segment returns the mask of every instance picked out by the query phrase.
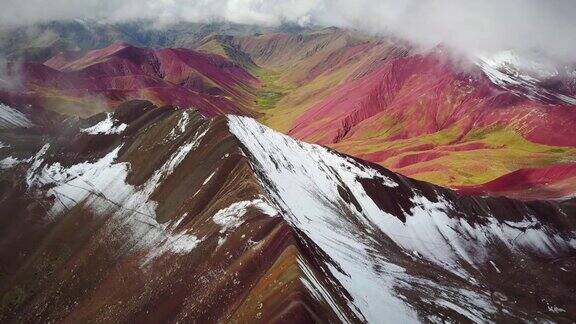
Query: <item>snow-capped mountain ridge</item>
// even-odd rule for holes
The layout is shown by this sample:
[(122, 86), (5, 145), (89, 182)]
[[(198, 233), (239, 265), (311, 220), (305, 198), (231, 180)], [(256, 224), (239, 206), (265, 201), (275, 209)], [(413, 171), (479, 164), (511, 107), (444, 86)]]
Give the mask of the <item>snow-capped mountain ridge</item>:
[(568, 66), (561, 69), (557, 68), (552, 62), (547, 60), (540, 56), (524, 57), (511, 50), (507, 50), (491, 55), (478, 55), (476, 63), (493, 83), (517, 94), (526, 96), (531, 99), (554, 103), (557, 102), (572, 105), (576, 105), (576, 98), (571, 94), (567, 94), (542, 86), (545, 81), (555, 78), (568, 78), (573, 79), (574, 71), (569, 71)]
[(512, 50), (505, 50), (491, 55), (479, 55), (478, 59), (482, 62), (498, 69), (503, 69), (516, 74), (526, 74), (525, 77), (530, 78), (529, 74), (536, 79), (544, 79), (558, 76), (560, 73), (558, 69), (551, 60), (547, 60), (542, 57), (537, 55), (527, 56), (522, 56)]
[[(486, 213), (479, 219), (463, 214), (462, 203), (448, 193), (435, 190), (424, 192), (401, 179), (396, 180), (376, 169), (340, 155), (320, 146), (303, 143), (269, 129), (248, 118), (230, 116), (229, 123), (231, 130), (240, 140), (248, 153), (255, 171), (259, 175), (271, 198), (283, 212), (289, 223), (307, 236), (323, 250), (339, 267), (328, 266), (329, 271), (349, 293), (347, 304), (358, 317), (370, 322), (377, 322), (383, 318), (393, 322), (417, 321), (418, 315), (395, 291), (402, 282), (417, 282), (432, 291), (438, 289), (435, 283), (409, 274), (392, 255), (381, 254), (376, 258), (370, 257), (369, 251), (381, 249), (392, 242), (400, 248), (404, 256), (423, 263), (431, 262), (464, 280), (470, 281), (470, 286), (453, 290), (450, 297), (432, 298), (427, 302), (443, 304), (454, 310), (468, 309), (463, 315), (473, 322), (482, 322), (481, 318), (490, 318), (497, 315), (497, 307), (474, 278), (477, 272), (486, 267), (500, 270), (491, 258), (494, 244), (506, 248), (513, 254), (537, 253), (543, 258), (576, 250), (576, 234), (554, 234), (531, 213), (526, 213), (524, 220), (506, 221), (498, 219), (504, 215)], [(398, 209), (382, 208), (374, 194), (368, 190), (371, 186), (386, 191), (394, 202), (404, 206)]]
[[(91, 305), (99, 304), (75, 288), (79, 279), (93, 296), (110, 290), (120, 272), (126, 286), (99, 310), (107, 316), (137, 318), (140, 310), (159, 315), (169, 294), (179, 320), (231, 321), (270, 320), (289, 314), (304, 322), (433, 322), (443, 320), (480, 322), (504, 320), (563, 319), (575, 313), (570, 275), (576, 271), (569, 257), (576, 252), (576, 229), (570, 217), (574, 207), (555, 202), (521, 202), (507, 199), (462, 197), (450, 190), (400, 176), (377, 165), (347, 156), (322, 146), (304, 143), (270, 129), (249, 118), (236, 116), (205, 118), (195, 112), (168, 108), (158, 109), (145, 102), (134, 102), (88, 120), (71, 120), (53, 134), (30, 128), (30, 144), (19, 144), (10, 130), (3, 133), (0, 160), (18, 159), (18, 163), (0, 163), (1, 182), (10, 184), (0, 195), (10, 195), (11, 199), (0, 199), (0, 209), (12, 211), (15, 223), (41, 219), (53, 225), (39, 229), (33, 226), (7, 226), (15, 233), (30, 234), (7, 238), (10, 244), (0, 246), (0, 258), (13, 252), (30, 256), (22, 260), (39, 265), (46, 261), (33, 256), (72, 250), (71, 257), (55, 268), (74, 266), (73, 276), (36, 282), (41, 297), (27, 299), (3, 318), (36, 319), (82, 316)], [(28, 228), (48, 231), (40, 250), (54, 245), (56, 250), (28, 251), (20, 237), (34, 237)], [(9, 262), (26, 279), (36, 268), (19, 265), (17, 258)], [(84, 132), (97, 124), (99, 131), (126, 124), (120, 132)], [(50, 229), (72, 226), (71, 234), (53, 234)], [(25, 311), (40, 304), (51, 306), (40, 313)], [(81, 306), (70, 306), (59, 291), (78, 301)], [(73, 245), (75, 241), (89, 242), (90, 249)], [(27, 206), (41, 206), (31, 214)], [(542, 292), (538, 297), (530, 293), (534, 288)], [(108, 274), (100, 280), (97, 275), (101, 272)], [(535, 281), (529, 288), (523, 283)], [(296, 309), (285, 306), (305, 305)]]

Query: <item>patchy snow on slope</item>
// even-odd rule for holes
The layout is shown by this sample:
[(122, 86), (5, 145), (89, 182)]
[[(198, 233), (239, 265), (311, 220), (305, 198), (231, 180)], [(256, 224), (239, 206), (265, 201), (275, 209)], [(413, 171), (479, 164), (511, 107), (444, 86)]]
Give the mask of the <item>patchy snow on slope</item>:
[[(41, 157), (43, 156), (49, 147), (49, 144), (45, 144), (34, 156), (24, 159), (20, 159), (9, 156), (0, 161), (0, 170), (4, 170), (9, 169), (21, 164), (32, 163), (32, 168), (37, 168), (43, 160)], [(27, 178), (30, 177), (30, 171), (28, 171)], [(28, 184), (31, 181), (27, 179)]]
[(214, 171), (206, 178), (202, 184), (202, 185), (206, 185), (213, 177), (215, 174), (217, 170)]
[(3, 148), (8, 148), (11, 146), (2, 142), (0, 142), (0, 149)]
[(0, 129), (4, 129), (23, 128), (32, 127), (33, 123), (22, 113), (19, 111), (4, 104), (0, 103)]
[(497, 273), (501, 273), (501, 271), (498, 267), (494, 261), (491, 260), (489, 261), (491, 265), (492, 265), (494, 269)]
[(253, 201), (239, 201), (241, 202), (236, 202), (229, 206), (225, 208), (218, 211), (212, 218), (215, 223), (221, 226), (220, 233), (224, 233), (229, 230), (234, 229), (240, 226), (244, 221), (242, 218), (247, 211), (247, 208), (253, 204)]
[[(559, 252), (576, 248), (576, 240), (548, 232), (546, 227), (529, 218), (517, 223), (504, 223), (490, 217), (484, 225), (470, 223), (463, 217), (450, 216), (459, 214), (447, 199), (439, 194), (434, 202), (415, 191), (410, 199), (412, 206), (404, 215), (393, 215), (381, 210), (365, 191), (359, 179), (363, 178), (376, 179), (395, 191), (399, 185), (376, 170), (321, 146), (303, 143), (272, 130), (247, 117), (228, 116), (230, 130), (243, 144), (245, 153), (272, 201), (291, 225), (299, 229), (326, 253), (341, 269), (330, 263), (326, 264), (332, 274), (347, 291), (349, 308), (360, 318), (372, 322), (380, 322), (384, 317), (391, 322), (419, 322), (415, 312), (397, 292), (397, 288), (407, 282), (417, 282), (431, 290), (441, 292), (449, 288), (431, 281), (409, 275), (405, 269), (387, 259), (386, 255), (378, 252), (378, 247), (387, 245), (386, 236), (405, 252), (407, 256), (432, 262), (474, 284), (472, 276), (462, 262), (469, 263), (474, 269), (486, 265), (490, 259), (489, 246), (500, 244), (517, 253), (539, 253), (547, 258)], [(460, 305), (466, 305), (466, 311), (460, 308), (459, 312), (477, 323), (498, 311), (493, 305), (489, 294), (460, 289), (456, 289), (442, 301), (445, 306), (458, 311)], [(341, 192), (347, 189), (349, 193), (343, 197)], [(313, 286), (310, 281), (306, 287)]]
[(270, 216), (274, 216), (278, 214), (275, 208), (269, 205), (266, 201), (261, 198), (258, 198), (253, 200), (236, 202), (225, 208), (218, 211), (212, 218), (214, 222), (222, 227), (219, 233), (223, 233), (232, 229), (234, 229), (241, 225), (244, 221), (242, 218), (247, 212), (249, 208), (255, 208)]
[(28, 187), (32, 186), (33, 181), (35, 181), (37, 177), (36, 173), (44, 161), (44, 156), (51, 145), (47, 142), (34, 156), (27, 160), (25, 161), (28, 162), (32, 162), (31, 166), (30, 167), (27, 172), (26, 179), (26, 180)]
[(118, 125), (118, 121), (112, 118), (112, 113), (107, 113), (105, 119), (94, 125), (88, 128), (82, 129), (81, 132), (86, 133), (91, 135), (106, 134), (120, 134), (126, 129), (128, 125), (123, 123)]
[(26, 162), (25, 160), (21, 160), (10, 156), (0, 160), (0, 170), (4, 170), (12, 168), (18, 164)]
[(97, 215), (111, 215), (121, 229), (111, 229), (111, 232), (123, 233), (132, 243), (130, 249), (149, 251), (142, 264), (146, 264), (151, 260), (167, 252), (178, 254), (188, 253), (201, 241), (197, 236), (184, 232), (175, 232), (175, 227), (170, 228), (156, 222), (156, 202), (150, 198), (158, 187), (199, 144), (208, 130), (209, 126), (204, 131), (199, 131), (173, 153), (165, 162), (143, 185), (136, 187), (127, 183), (130, 166), (128, 162), (116, 163), (122, 144), (95, 162), (85, 162), (66, 167), (57, 162), (49, 165), (44, 165), (44, 156), (48, 148), (46, 145), (30, 162), (32, 163), (27, 174), (27, 181), (31, 189), (43, 187), (48, 188), (47, 195), (54, 198), (54, 203), (50, 209), (49, 216), (56, 217), (63, 212), (81, 204), (90, 209)]
[(485, 225), (470, 224), (465, 218), (455, 217), (450, 217), (449, 214), (457, 214), (451, 204), (442, 196), (438, 196), (438, 202), (431, 202), (425, 197), (417, 195), (410, 199), (414, 206), (405, 216), (407, 221), (403, 222), (395, 217), (369, 217), (377, 226), (397, 244), (407, 251), (416, 251), (425, 258), (448, 269), (464, 278), (468, 277), (467, 272), (461, 266), (460, 261), (464, 261), (476, 268), (490, 261), (487, 246), (498, 243), (517, 252), (537, 253), (544, 257), (552, 257), (560, 252), (576, 248), (576, 239), (568, 239), (555, 233), (549, 233), (546, 228), (541, 226), (535, 218), (525, 220), (521, 222), (500, 222), (494, 218), (488, 219)]
[(571, 97), (563, 94), (555, 94), (556, 97), (562, 101), (570, 105), (576, 105), (576, 99), (575, 97)]
[(142, 263), (142, 265), (146, 265), (155, 259), (167, 252), (175, 254), (186, 254), (195, 249), (202, 240), (195, 235), (189, 234), (187, 229), (182, 232), (176, 232), (176, 229), (183, 219), (187, 217), (188, 213), (184, 213), (181, 217), (169, 226), (160, 225), (164, 228), (165, 236), (157, 246), (149, 252)]
[(219, 238), (219, 246), (226, 240), (228, 231), (235, 229), (244, 223), (243, 216), (247, 213), (249, 208), (254, 208), (269, 216), (276, 216), (279, 212), (262, 197), (247, 201), (241, 201), (233, 203), (231, 205), (216, 212), (212, 218), (215, 224), (221, 225), (220, 234), (226, 234), (226, 236)]
[(346, 316), (344, 312), (338, 304), (327, 290), (314, 274), (313, 272), (307, 264), (306, 261), (298, 257), (297, 260), (299, 268), (302, 270), (303, 274), (301, 281), (304, 285), (318, 301), (327, 303), (335, 312), (339, 319), (343, 323), (351, 323)]
[(551, 312), (556, 313), (564, 313), (567, 311), (563, 309), (555, 306), (548, 306), (548, 310)]
[(170, 132), (165, 140), (170, 141), (174, 140), (185, 133), (185, 132), (190, 120), (188, 111), (183, 111), (179, 120), (177, 124)]
[(56, 201), (50, 210), (50, 215), (54, 217), (64, 211), (72, 208), (76, 205), (85, 200), (90, 195), (96, 194), (102, 197), (113, 197), (117, 194), (114, 190), (119, 188), (118, 180), (124, 179), (128, 171), (128, 166), (125, 164), (113, 164), (121, 147), (118, 147), (102, 158), (92, 163), (86, 162), (66, 167), (57, 162), (39, 169), (43, 161), (42, 154), (37, 154), (32, 165), (29, 170), (28, 175), (28, 182), (31, 187), (54, 186), (47, 191), (48, 196), (53, 196)]
[(491, 55), (479, 55), (478, 58), (484, 63), (496, 69), (506, 70), (518, 74), (524, 74), (526, 78), (544, 79), (553, 77), (558, 75), (559, 73), (558, 69), (554, 67), (554, 63), (545, 61), (543, 57), (537, 57), (533, 55), (530, 57), (522, 57), (517, 53), (511, 50), (504, 50)]

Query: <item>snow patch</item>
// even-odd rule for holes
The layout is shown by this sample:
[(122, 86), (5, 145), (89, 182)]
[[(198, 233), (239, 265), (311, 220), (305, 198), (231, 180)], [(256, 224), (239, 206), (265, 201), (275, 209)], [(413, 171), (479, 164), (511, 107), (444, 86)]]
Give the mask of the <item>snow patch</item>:
[(521, 57), (512, 51), (508, 50), (491, 55), (478, 55), (476, 63), (493, 83), (518, 95), (526, 96), (531, 99), (536, 100), (545, 100), (555, 99), (569, 105), (576, 105), (576, 98), (572, 97), (543, 88), (539, 84), (540, 82), (558, 75), (559, 71), (553, 65), (543, 61), (541, 57), (533, 58), (527, 58)]
[(112, 118), (112, 113), (106, 113), (106, 118), (98, 123), (88, 128), (82, 129), (81, 128), (81, 132), (86, 133), (91, 135), (106, 134), (120, 134), (126, 129), (128, 125), (124, 123), (117, 125), (118, 121)]
[(164, 227), (165, 235), (164, 239), (156, 246), (157, 247), (149, 252), (144, 261), (143, 265), (149, 264), (153, 260), (162, 255), (168, 252), (175, 254), (186, 254), (195, 249), (202, 240), (195, 235), (189, 234), (187, 229), (186, 231), (178, 233), (176, 229), (181, 222), (187, 217), (188, 213), (184, 213), (178, 220), (168, 227)]
[(241, 218), (246, 214), (249, 208), (255, 208), (259, 210), (263, 213), (269, 216), (274, 216), (278, 214), (277, 210), (262, 198), (258, 198), (253, 200), (236, 202), (227, 207), (220, 210), (212, 217), (214, 222), (222, 227), (219, 233), (224, 233), (239, 226), (244, 222)]
[(515, 74), (524, 74), (524, 78), (540, 79), (544, 79), (557, 76), (560, 72), (550, 62), (546, 62), (543, 57), (522, 57), (517, 53), (511, 50), (504, 50), (491, 55), (479, 55), (478, 58), (485, 64), (497, 69), (510, 71)]
[[(37, 168), (39, 164), (43, 161), (40, 157), (45, 154), (45, 153), (49, 147), (49, 144), (45, 144), (34, 156), (26, 159), (20, 159), (10, 156), (0, 161), (0, 170), (10, 169), (20, 164), (31, 163), (32, 161), (32, 166)], [(28, 178), (26, 182), (29, 182)]]
[(26, 162), (26, 160), (23, 160), (15, 158), (11, 156), (7, 157), (2, 160), (0, 160), (0, 170), (10, 169), (19, 164)]
[(33, 124), (24, 114), (19, 111), (4, 104), (0, 103), (0, 129), (28, 128), (33, 126)]
[[(276, 216), (279, 212), (262, 197), (247, 201), (241, 201), (233, 203), (231, 205), (216, 212), (212, 218), (215, 224), (221, 225), (220, 234), (225, 234), (243, 224), (245, 220), (242, 218), (247, 212), (249, 208), (254, 208), (271, 217)], [(226, 240), (227, 234), (225, 238), (220, 237), (219, 246)]]
[(308, 291), (312, 293), (312, 294), (316, 300), (326, 302), (335, 312), (339, 319), (343, 323), (351, 323), (346, 316), (344, 312), (338, 304), (326, 289), (316, 277), (305, 261), (298, 257), (297, 260), (299, 267), (303, 271), (303, 276), (301, 277), (301, 281)]
[(495, 263), (496, 262), (490, 261), (490, 263), (493, 267), (497, 273), (501, 273), (501, 271), (497, 266)]
[(50, 145), (51, 144), (47, 143), (37, 152), (35, 156), (26, 161), (26, 162), (30, 162), (31, 160), (32, 164), (31, 167), (28, 169), (26, 179), (27, 184), (29, 188), (30, 188), (37, 177), (36, 173), (44, 161), (44, 156), (48, 149), (49, 149)]
[(551, 312), (556, 313), (564, 313), (567, 311), (562, 308), (554, 306), (548, 306), (548, 310)]
[(189, 123), (190, 118), (189, 113), (188, 111), (183, 111), (179, 120), (177, 124), (170, 132), (165, 140), (166, 141), (170, 141), (174, 140), (185, 133), (187, 127)]
[(204, 181), (202, 184), (202, 185), (206, 185), (212, 178), (215, 175), (216, 171), (213, 171)]

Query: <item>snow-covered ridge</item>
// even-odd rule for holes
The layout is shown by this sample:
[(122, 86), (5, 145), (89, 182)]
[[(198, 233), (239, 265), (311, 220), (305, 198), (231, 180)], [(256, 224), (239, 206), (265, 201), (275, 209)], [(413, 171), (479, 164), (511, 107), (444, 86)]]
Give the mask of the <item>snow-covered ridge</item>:
[[(554, 234), (529, 214), (523, 222), (505, 223), (489, 217), (484, 225), (475, 224), (460, 216), (450, 200), (437, 193), (436, 201), (432, 201), (413, 189), (409, 200), (412, 207), (401, 215), (393, 215), (379, 208), (362, 185), (362, 179), (370, 179), (389, 189), (391, 200), (403, 199), (400, 185), (377, 170), (321, 146), (304, 143), (274, 131), (247, 117), (228, 116), (229, 129), (241, 141), (254, 168), (273, 203), (278, 207), (289, 223), (305, 234), (339, 265), (340, 270), (327, 263), (331, 273), (352, 297), (347, 299), (349, 307), (359, 318), (378, 323), (385, 317), (391, 322), (418, 322), (415, 312), (395, 290), (406, 282), (418, 282), (432, 290), (447, 291), (448, 287), (439, 287), (435, 282), (405, 274), (406, 270), (377, 251), (392, 241), (411, 259), (434, 263), (467, 281), (472, 275), (462, 262), (473, 268), (488, 266), (492, 269), (499, 266), (490, 259), (492, 245), (500, 243), (516, 253), (537, 253), (543, 256), (553, 256), (561, 252), (576, 251), (576, 232), (569, 238)], [(444, 298), (431, 300), (430, 303), (440, 303), (464, 315), (475, 322), (481, 322), (497, 310), (488, 293), (481, 294), (474, 290), (456, 289)], [(323, 296), (323, 289), (316, 287), (314, 295)], [(312, 278), (306, 285), (312, 288)]]
[[(362, 209), (378, 210), (363, 189), (357, 178), (378, 178), (384, 184), (391, 187), (399, 185), (390, 179), (383, 177), (375, 170), (356, 163), (354, 160), (343, 157), (320, 146), (303, 143), (269, 129), (250, 118), (229, 116), (229, 128), (248, 150), (253, 160), (255, 171), (260, 174), (264, 186), (269, 189), (269, 195), (282, 211), (289, 222), (307, 235), (342, 268), (343, 272), (331, 267), (332, 275), (336, 277), (353, 298), (348, 301), (350, 309), (354, 311), (359, 318), (363, 318), (371, 322), (377, 322), (382, 314), (388, 314), (391, 321), (416, 322), (416, 313), (408, 307), (392, 293), (391, 282), (384, 280), (370, 268), (373, 263), (364, 252), (370, 248), (370, 244), (351, 230), (350, 225), (342, 215), (348, 213), (355, 214), (364, 224), (370, 221), (362, 216), (376, 213), (360, 213), (354, 205), (341, 198), (337, 187), (344, 186), (352, 190)], [(391, 271), (398, 271), (386, 266)]]
[(478, 55), (476, 63), (493, 83), (520, 95), (524, 95), (535, 100), (556, 100), (571, 105), (576, 105), (576, 98), (563, 94), (551, 91), (540, 86), (539, 83), (548, 79), (556, 77), (560, 74), (559, 70), (551, 63), (539, 57), (530, 58), (522, 57), (513, 51), (507, 50), (491, 55)]
[(23, 114), (17, 110), (8, 106), (4, 104), (0, 103), (0, 129), (25, 128), (33, 126), (33, 123)]
[(545, 61), (542, 57), (534, 57), (532, 58), (522, 57), (512, 50), (503, 50), (505, 51), (498, 52), (492, 55), (478, 55), (478, 59), (484, 64), (488, 65), (493, 68), (506, 70), (518, 74), (524, 74), (526, 78), (535, 78), (540, 80), (553, 77), (558, 76), (559, 72), (552, 62)]

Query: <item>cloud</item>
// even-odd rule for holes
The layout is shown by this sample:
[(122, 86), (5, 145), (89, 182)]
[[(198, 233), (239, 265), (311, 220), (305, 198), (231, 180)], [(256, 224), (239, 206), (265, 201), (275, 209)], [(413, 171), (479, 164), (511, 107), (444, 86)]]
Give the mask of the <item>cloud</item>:
[(0, 21), (10, 25), (35, 23), (41, 21), (78, 18), (95, 19), (107, 22), (117, 22), (145, 18), (154, 19), (163, 24), (184, 21), (200, 22), (216, 19), (223, 19), (239, 23), (273, 25), (288, 22), (354, 28), (374, 33), (392, 33), (424, 46), (447, 45), (468, 54), (488, 53), (509, 49), (524, 53), (538, 53), (556, 61), (569, 62), (576, 61), (576, 42), (573, 35), (576, 30), (576, 2), (571, 0), (352, 0), (83, 0), (8, 0), (0, 12)]
[(19, 90), (22, 86), (21, 71), (22, 65), (22, 61), (11, 61), (7, 60), (4, 56), (0, 55), (0, 90), (10, 90), (8, 91)]

